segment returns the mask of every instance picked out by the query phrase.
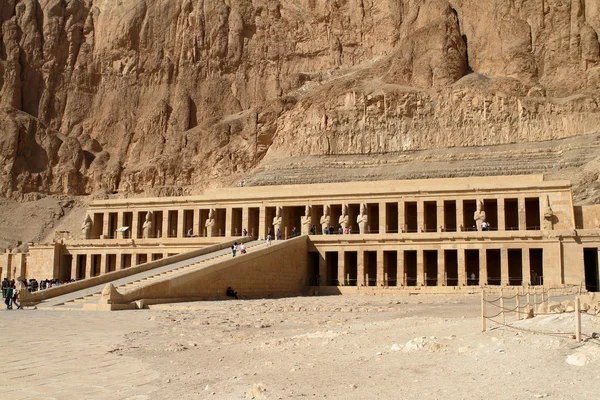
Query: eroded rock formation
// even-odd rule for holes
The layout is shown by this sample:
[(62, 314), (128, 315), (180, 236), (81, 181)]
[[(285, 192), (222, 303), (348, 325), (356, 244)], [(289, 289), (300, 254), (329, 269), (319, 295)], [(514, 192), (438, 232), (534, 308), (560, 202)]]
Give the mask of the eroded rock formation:
[(101, 192), (175, 194), (198, 192), (207, 184), (225, 185), (263, 162), (289, 156), (380, 153), (433, 148), (528, 142), (574, 136), (598, 131), (600, 124), (600, 6), (596, 0), (392, 0), (388, 1), (366, 0), (4, 0), (0, 4), (0, 194), (17, 198), (27, 192), (82, 194)]

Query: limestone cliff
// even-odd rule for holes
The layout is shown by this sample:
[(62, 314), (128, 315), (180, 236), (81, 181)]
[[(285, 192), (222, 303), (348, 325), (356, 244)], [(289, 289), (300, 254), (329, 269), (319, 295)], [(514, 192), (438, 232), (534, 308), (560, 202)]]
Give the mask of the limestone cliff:
[(197, 193), (207, 185), (223, 185), (238, 179), (259, 165), (292, 156), (370, 154), (436, 148), (536, 142), (598, 132), (600, 124), (600, 3), (596, 0), (88, 0), (2, 0), (0, 8), (0, 195), (17, 198), (30, 192), (76, 195), (103, 192), (169, 194)]

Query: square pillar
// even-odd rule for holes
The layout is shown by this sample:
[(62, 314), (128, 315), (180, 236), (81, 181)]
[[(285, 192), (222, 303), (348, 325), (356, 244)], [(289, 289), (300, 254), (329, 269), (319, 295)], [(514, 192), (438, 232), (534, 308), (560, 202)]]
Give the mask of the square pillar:
[(423, 286), (425, 281), (424, 270), (424, 251), (420, 249), (418, 250), (417, 251), (417, 286)]
[(338, 251), (338, 278), (337, 276), (339, 286), (346, 286), (347, 282), (346, 281), (346, 273), (347, 269), (345, 255), (344, 251)]
[(357, 286), (365, 286), (365, 272), (364, 268), (365, 264), (364, 262), (365, 252), (362, 250), (358, 250), (357, 253)]
[(245, 228), (248, 232), (248, 235), (250, 235), (249, 222), (249, 208), (247, 207), (243, 207), (242, 210), (242, 233)]
[(93, 276), (93, 275), (92, 254), (88, 253), (86, 255), (86, 263), (87, 275), (85, 275), (89, 278)]
[(504, 248), (502, 249), (501, 250), (501, 285), (504, 286), (508, 286), (509, 284), (509, 274), (508, 253), (508, 249)]
[[(400, 233), (405, 232), (405, 228), (406, 224), (405, 219), (405, 203), (403, 200), (398, 202), (398, 233)], [(404, 279), (403, 275), (402, 277), (402, 281)]]
[(71, 265), (71, 270), (70, 275), (71, 279), (76, 279), (77, 277), (77, 270), (79, 266), (78, 263), (78, 256), (74, 254)]
[(326, 286), (327, 284), (326, 279), (327, 281), (327, 267), (326, 254), (324, 251), (323, 253), (319, 253), (319, 274), (320, 278), (319, 282), (319, 286)]
[(397, 252), (397, 285), (400, 286), (405, 286), (406, 284), (406, 274), (404, 260), (404, 250), (400, 249)]
[(480, 249), (479, 252), (479, 284), (480, 286), (487, 285), (488, 283), (488, 278), (487, 257), (487, 253), (486, 249)]
[(259, 211), (259, 228), (258, 237), (263, 239), (266, 238), (267, 231), (266, 228), (266, 207), (263, 205), (261, 205)]
[(377, 257), (376, 274), (376, 286), (386, 286), (386, 283), (384, 279), (384, 254), (383, 250), (377, 250), (376, 257)]
[[(464, 231), (466, 227), (464, 225), (464, 208), (463, 199), (457, 199), (456, 202), (456, 214), (457, 232), (459, 232)], [(459, 286), (460, 284), (460, 278), (459, 280)], [(460, 268), (460, 263), (459, 266)]]
[(500, 198), (497, 202), (497, 212), (498, 218), (497, 222), (498, 226), (498, 231), (504, 231), (506, 230), (505, 221), (505, 200), (504, 198)]
[(518, 224), (519, 230), (526, 230), (526, 219), (525, 202), (525, 198), (523, 197), (519, 197), (518, 200)]
[(197, 236), (202, 236), (202, 230), (204, 226), (204, 225), (201, 220), (200, 222), (201, 214), (201, 210), (196, 208), (193, 212), (193, 234)]
[[(424, 205), (424, 201), (420, 198), (417, 202), (417, 230), (419, 233), (424, 232), (425, 222)], [(422, 258), (422, 252), (420, 252), (421, 254), (421, 260)]]
[[(383, 234), (387, 233), (387, 206), (386, 202), (380, 202), (379, 205), (379, 234)], [(378, 252), (378, 257), (379, 257), (379, 253)], [(379, 262), (379, 258), (378, 259), (378, 264)]]
[(169, 223), (168, 225), (169, 219), (169, 210), (163, 210), (162, 217), (162, 233), (161, 231), (162, 238), (168, 238), (169, 234)]
[(123, 255), (121, 254), (117, 254), (116, 256), (116, 260), (115, 271), (118, 271), (123, 269), (123, 266), (122, 261)]
[(232, 222), (233, 214), (232, 207), (227, 207), (226, 209), (225, 236), (227, 237), (231, 237), (232, 235)]
[(531, 285), (531, 263), (529, 259), (529, 248), (525, 248), (521, 250), (521, 254), (523, 257), (523, 286), (527, 286)]
[(463, 249), (459, 249), (457, 250), (458, 272), (458, 286), (466, 286), (466, 269), (465, 250)]
[(135, 211), (132, 214), (132, 226), (130, 227), (131, 231), (131, 236), (130, 234), (131, 239), (137, 239), (138, 237), (138, 224), (139, 212)]
[[(445, 222), (444, 205), (444, 201), (442, 200), (438, 200), (436, 201), (437, 211), (437, 224), (438, 226), (436, 228), (438, 232), (444, 232), (446, 229)], [(438, 265), (438, 269), (439, 271), (439, 267)], [(438, 281), (439, 283), (439, 278)]]
[(177, 233), (176, 233), (178, 238), (182, 238), (186, 236), (187, 232), (185, 231), (184, 210), (185, 209), (179, 209), (177, 215), (177, 228), (178, 226)]
[[(125, 211), (119, 211), (118, 213), (117, 226), (116, 224), (117, 229), (120, 228), (125, 220), (124, 215)], [(116, 238), (119, 239), (124, 239), (126, 235), (126, 232), (120, 231), (118, 231), (116, 235)]]
[(444, 249), (438, 249), (438, 277), (437, 281), (438, 281), (437, 285), (440, 286), (447, 286), (447, 282), (445, 258), (445, 254)]
[(100, 267), (101, 265), (100, 271), (101, 269), (100, 275), (102, 275), (108, 273), (108, 257), (105, 255), (107, 254), (102, 253), (101, 255), (100, 262)]
[(104, 214), (103, 212), (103, 230), (102, 235), (105, 237), (103, 238), (108, 238), (111, 236), (109, 230), (109, 217), (110, 213), (109, 212), (105, 212)]

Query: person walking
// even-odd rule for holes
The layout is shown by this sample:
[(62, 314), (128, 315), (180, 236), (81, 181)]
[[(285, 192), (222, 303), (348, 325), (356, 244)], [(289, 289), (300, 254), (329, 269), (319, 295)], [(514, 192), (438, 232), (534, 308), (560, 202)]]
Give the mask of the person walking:
[(235, 257), (236, 256), (237, 246), (238, 246), (237, 242), (233, 242), (235, 243), (233, 244), (231, 250), (232, 248), (232, 257)]
[(5, 301), (4, 301), (8, 311), (9, 308), (10, 309), (12, 309), (11, 301), (12, 301), (13, 290), (11, 286), (8, 286), (7, 290), (6, 291)]
[(18, 295), (18, 291), (16, 290), (16, 286), (13, 286), (12, 291), (13, 289), (12, 298), (12, 304), (17, 306), (17, 309), (21, 309), (21, 306), (18, 302), (17, 304)]

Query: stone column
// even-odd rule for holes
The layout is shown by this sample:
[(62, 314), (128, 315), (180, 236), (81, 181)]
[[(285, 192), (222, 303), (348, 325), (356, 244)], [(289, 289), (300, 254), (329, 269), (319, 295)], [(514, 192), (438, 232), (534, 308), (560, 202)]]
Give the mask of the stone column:
[(497, 222), (498, 224), (498, 231), (504, 231), (506, 230), (505, 221), (505, 199), (503, 198), (499, 198), (497, 202), (498, 211), (497, 209), (498, 220)]
[(324, 251), (323, 253), (319, 253), (319, 271), (320, 279), (319, 286), (326, 286), (327, 284), (327, 265), (326, 254)]
[(346, 286), (346, 273), (347, 269), (345, 255), (344, 251), (340, 250), (339, 252), (338, 250), (338, 278), (337, 276), (339, 286)]
[(100, 262), (100, 275), (106, 274), (108, 271), (108, 258), (106, 254), (102, 253), (101, 255)]
[[(117, 215), (117, 223), (116, 227), (117, 229), (120, 228), (125, 220), (124, 215), (125, 211), (119, 211)], [(126, 236), (126, 232), (120, 231), (118, 231), (116, 237), (118, 239), (124, 239)]]
[[(132, 223), (130, 229), (131, 229), (131, 233), (130, 237), (133, 239), (137, 239), (138, 237), (138, 231), (139, 227), (138, 222), (140, 213), (136, 211), (135, 210), (132, 214)], [(144, 213), (144, 217), (145, 219), (145, 215)]]
[(384, 286), (388, 283), (383, 279), (385, 278), (384, 273), (384, 254), (383, 250), (377, 250), (376, 257), (377, 257), (376, 274), (376, 286), (380, 287)]
[(458, 274), (458, 286), (466, 286), (466, 269), (465, 250), (463, 249), (458, 249), (457, 252)]
[[(406, 226), (405, 219), (405, 202), (402, 200), (398, 202), (398, 232), (401, 233), (405, 231), (405, 224)], [(404, 279), (403, 276), (402, 279)]]
[(263, 205), (261, 205), (259, 211), (259, 228), (258, 237), (264, 239), (266, 238), (267, 231), (266, 226), (266, 207)]
[(387, 207), (386, 202), (380, 202), (379, 205), (379, 234), (383, 234), (387, 233)]
[(108, 238), (112, 237), (111, 232), (109, 232), (109, 212), (104, 212), (103, 215), (103, 228), (102, 235), (105, 237), (103, 238)]
[(363, 250), (358, 250), (357, 253), (357, 286), (365, 286), (365, 268), (364, 270), (365, 265), (364, 261), (365, 253)]
[[(437, 211), (437, 224), (438, 226), (436, 228), (438, 232), (444, 232), (446, 229), (445, 219), (444, 206), (444, 201), (442, 200), (438, 200), (436, 201)], [(438, 269), (439, 271), (439, 266)]]
[(204, 224), (205, 221), (201, 221), (201, 210), (198, 208), (193, 210), (193, 234), (200, 237), (203, 234)]
[(183, 208), (179, 209), (178, 208), (177, 219), (177, 231), (176, 233), (178, 238), (180, 238), (185, 237), (187, 233), (185, 227), (184, 209)]
[(225, 236), (227, 237), (231, 237), (232, 235), (232, 222), (233, 214), (232, 207), (226, 207), (225, 226)]
[(487, 253), (486, 249), (480, 249), (479, 252), (479, 285), (482, 286), (487, 284), (488, 282), (488, 278), (487, 257)]
[(531, 285), (531, 264), (529, 258), (529, 248), (525, 248), (521, 250), (521, 254), (523, 258), (523, 286), (527, 286)]
[(424, 263), (424, 251), (420, 249), (418, 250), (417, 251), (417, 286), (424, 286), (425, 282)]
[(121, 254), (116, 254), (116, 260), (115, 271), (118, 271), (123, 269), (122, 261), (123, 255)]
[[(245, 229), (248, 231), (248, 235), (252, 235), (251, 234), (249, 226), (249, 208), (247, 207), (243, 207), (242, 210), (242, 232), (244, 228)], [(242, 234), (240, 231), (240, 235)]]
[(446, 275), (446, 269), (445, 258), (444, 249), (438, 249), (438, 286), (447, 286)]
[(86, 255), (86, 263), (87, 277), (89, 278), (93, 276), (93, 275), (92, 254), (88, 253)]
[(73, 255), (73, 260), (72, 258), (70, 277), (72, 279), (76, 279), (77, 277), (78, 262), (79, 258), (78, 255)]
[(163, 210), (162, 219), (162, 233), (161, 231), (162, 238), (168, 238), (169, 236), (169, 223), (168, 225), (169, 219), (169, 210)]
[(420, 198), (417, 202), (417, 230), (420, 234), (420, 232), (425, 232), (425, 220), (424, 205), (424, 201)]
[(519, 197), (518, 200), (518, 222), (519, 230), (526, 230), (526, 219), (525, 202), (525, 198), (523, 197)]
[(501, 285), (504, 286), (508, 286), (509, 284), (509, 274), (508, 253), (508, 249), (503, 248), (502, 250), (501, 248)]
[(404, 255), (404, 250), (400, 248), (397, 252), (397, 285), (400, 286), (405, 286), (406, 284), (405, 274)]
[[(464, 206), (463, 199), (457, 199), (456, 202), (456, 214), (457, 232), (465, 231), (466, 227), (464, 225)], [(461, 230), (461, 226), (463, 227)]]

